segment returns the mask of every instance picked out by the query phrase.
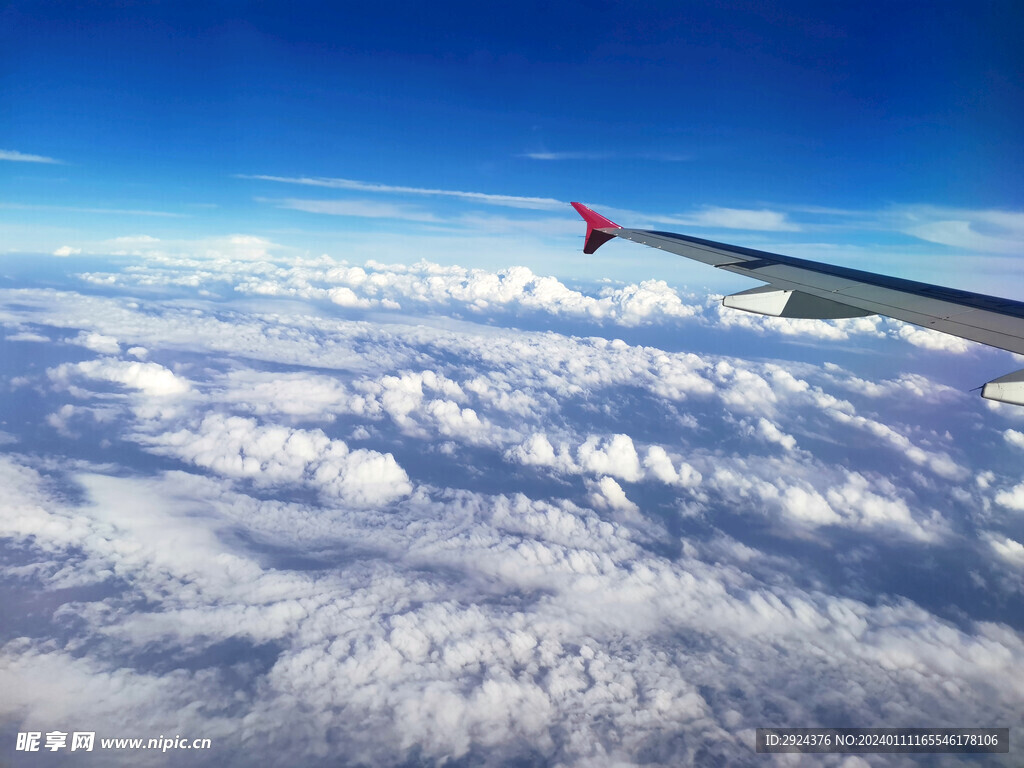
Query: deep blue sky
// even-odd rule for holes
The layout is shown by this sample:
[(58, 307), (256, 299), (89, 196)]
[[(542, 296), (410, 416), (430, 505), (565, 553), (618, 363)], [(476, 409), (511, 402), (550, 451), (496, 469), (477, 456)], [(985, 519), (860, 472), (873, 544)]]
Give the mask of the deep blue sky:
[[(759, 2), (498, 4), (58, 3), (14, 1), (0, 15), (3, 104), (0, 119), (0, 150), (57, 159), (61, 164), (0, 162), (6, 250), (52, 250), (62, 244), (98, 253), (106, 240), (130, 234), (185, 238), (244, 232), (297, 248), (337, 252), (340, 233), (415, 233), (425, 224), (453, 228), (455, 235), (493, 237), (496, 228), (458, 218), (475, 212), (515, 220), (523, 211), (435, 196), (352, 192), (237, 178), (237, 174), (350, 179), (386, 185), (584, 201), (656, 217), (691, 217), (680, 230), (773, 246), (755, 227), (692, 220), (707, 207), (774, 211), (787, 222), (779, 248), (798, 242), (869, 248), (920, 255), (947, 253), (942, 246), (1006, 256), (1024, 228), (1019, 212), (1007, 223), (977, 213), (1019, 211), (1024, 204), (1019, 127), (1024, 124), (1019, 7), (1016, 3), (768, 4)], [(320, 215), (280, 208), (283, 199), (374, 201), (373, 215)], [(949, 237), (960, 221), (967, 232), (1001, 237), (996, 247)], [(938, 227), (923, 240), (906, 232), (919, 224)], [(101, 213), (96, 210), (174, 213), (179, 217)], [(541, 252), (523, 241), (525, 263)]]

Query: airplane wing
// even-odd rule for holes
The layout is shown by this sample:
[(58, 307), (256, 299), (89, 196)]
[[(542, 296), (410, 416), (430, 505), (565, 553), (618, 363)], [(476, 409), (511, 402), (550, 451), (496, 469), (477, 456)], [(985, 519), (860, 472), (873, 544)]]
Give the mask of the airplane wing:
[[(933, 330), (1024, 355), (1024, 303), (1015, 301), (776, 254), (668, 232), (624, 228), (577, 202), (571, 203), (588, 225), (583, 253), (592, 253), (615, 236), (702, 262), (711, 266), (755, 279), (767, 284), (723, 298), (724, 306), (776, 317), (830, 319), (880, 314)], [(982, 390), (983, 397), (1024, 406), (1024, 369), (987, 383)]]

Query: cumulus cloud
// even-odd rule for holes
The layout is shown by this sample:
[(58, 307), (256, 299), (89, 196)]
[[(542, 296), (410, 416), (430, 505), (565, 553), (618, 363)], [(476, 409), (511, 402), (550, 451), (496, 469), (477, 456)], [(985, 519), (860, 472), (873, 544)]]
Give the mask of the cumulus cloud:
[(898, 488), (885, 479), (868, 477), (858, 472), (829, 469), (786, 456), (765, 459), (755, 462), (741, 458), (717, 460), (708, 473), (710, 485), (736, 508), (768, 516), (780, 531), (790, 525), (795, 532), (829, 526), (866, 530), (886, 530), (912, 540), (935, 543), (948, 535), (948, 525), (935, 509), (912, 509)]
[(699, 484), (703, 478), (699, 472), (684, 461), (674, 462), (663, 447), (654, 445), (649, 447), (644, 462), (648, 477), (652, 477), (666, 484), (687, 487), (693, 487)]
[(1003, 433), (1004, 439), (1009, 444), (1019, 448), (1024, 448), (1024, 433), (1013, 429), (1006, 429)]
[(617, 434), (609, 437), (589, 436), (575, 448), (562, 440), (556, 449), (544, 433), (535, 433), (506, 453), (507, 458), (527, 466), (547, 467), (561, 473), (611, 476), (629, 482), (654, 479), (667, 484), (690, 487), (700, 484), (702, 474), (684, 461), (674, 461), (662, 446), (650, 446), (642, 463), (633, 441), (627, 434)]
[(590, 497), (591, 503), (598, 509), (607, 509), (615, 511), (635, 513), (639, 511), (637, 505), (630, 501), (621, 487), (613, 478), (606, 476), (591, 484), (592, 490)]
[(1024, 483), (1020, 483), (1008, 489), (999, 491), (995, 496), (995, 502), (1007, 508), (1020, 511), (1024, 509)]
[(53, 256), (66, 257), (80, 254), (83, 249), (65, 245), (58, 248), (53, 252)]
[(927, 450), (915, 444), (906, 436), (887, 424), (853, 413), (848, 409), (844, 410), (834, 409), (829, 411), (829, 415), (837, 421), (855, 426), (873, 435), (900, 452), (913, 463), (927, 468), (938, 475), (951, 480), (963, 479), (967, 474), (966, 469), (960, 465), (947, 452), (938, 450)]
[(884, 398), (910, 396), (935, 403), (948, 401), (961, 397), (962, 393), (956, 389), (915, 373), (904, 373), (892, 379), (868, 380), (851, 375), (834, 364), (826, 364), (826, 369), (835, 373), (830, 379), (843, 388), (871, 398)]
[(154, 452), (175, 456), (193, 464), (229, 477), (252, 479), (257, 485), (271, 486), (282, 483), (307, 485), (317, 489), (326, 496), (359, 506), (378, 506), (387, 504), (411, 492), (412, 488), (408, 476), (391, 455), (368, 450), (350, 450), (344, 441), (328, 438), (322, 430), (304, 430), (278, 426), (261, 426), (253, 419), (214, 414), (205, 417), (197, 428), (140, 436), (136, 438)]
[(966, 340), (947, 334), (906, 324), (902, 324), (897, 331), (899, 337), (915, 346), (930, 350), (937, 350), (955, 353), (965, 353), (970, 349), (970, 345)]
[(80, 345), (97, 352), (105, 354), (118, 354), (120, 351), (120, 345), (117, 338), (99, 333), (82, 331), (75, 337), (68, 340), (70, 343)]
[(49, 370), (48, 374), (53, 381), (66, 384), (77, 376), (116, 383), (139, 391), (150, 396), (163, 397), (183, 394), (192, 389), (187, 379), (178, 376), (165, 367), (156, 363), (132, 362), (108, 359), (84, 361), (76, 364), (65, 363)]
[(585, 471), (597, 474), (612, 474), (625, 480), (635, 482), (643, 477), (638, 455), (631, 439), (626, 435), (619, 434), (603, 441), (596, 436), (591, 436), (577, 449), (576, 458), (581, 468)]
[(1017, 541), (1008, 537), (992, 533), (986, 534), (987, 541), (993, 552), (1006, 562), (1018, 568), (1024, 568), (1024, 545)]
[(772, 422), (762, 417), (758, 419), (757, 426), (758, 434), (766, 441), (780, 445), (786, 450), (790, 451), (794, 449), (796, 445), (796, 440), (790, 435), (784, 433)]
[(848, 339), (852, 336), (861, 335), (872, 337), (883, 337), (884, 333), (879, 327), (882, 321), (878, 316), (832, 320), (797, 319), (772, 317), (730, 308), (722, 305), (719, 297), (712, 297), (709, 301), (711, 311), (717, 316), (716, 321), (726, 328), (741, 328), (761, 334), (770, 333), (786, 336), (803, 336), (831, 341), (839, 341)]

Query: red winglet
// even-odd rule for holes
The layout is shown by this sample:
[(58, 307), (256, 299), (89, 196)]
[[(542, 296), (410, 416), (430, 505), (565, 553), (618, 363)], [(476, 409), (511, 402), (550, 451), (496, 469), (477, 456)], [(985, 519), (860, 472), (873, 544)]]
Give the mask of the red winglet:
[(584, 254), (592, 254), (603, 244), (616, 236), (604, 230), (621, 228), (620, 226), (583, 205), (577, 202), (570, 203), (587, 223), (587, 229), (584, 250)]

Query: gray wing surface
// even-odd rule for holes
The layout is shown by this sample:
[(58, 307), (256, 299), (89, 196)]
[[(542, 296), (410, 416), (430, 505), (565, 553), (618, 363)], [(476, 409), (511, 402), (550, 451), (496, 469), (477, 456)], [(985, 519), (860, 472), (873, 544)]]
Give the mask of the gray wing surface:
[(980, 294), (719, 243), (667, 232), (621, 229), (615, 232), (616, 236), (709, 264), (722, 269), (756, 279), (782, 289), (798, 291), (863, 310), (865, 314), (881, 314), (928, 328), (1024, 355), (1024, 303)]
[[(1011, 300), (741, 247), (669, 232), (623, 228), (578, 203), (572, 203), (588, 224), (585, 252), (591, 253), (612, 237), (618, 237), (699, 261), (711, 266), (758, 280), (768, 284), (724, 298), (726, 306), (774, 316), (832, 318), (879, 314), (1008, 351), (1024, 355), (1024, 303)], [(1011, 381), (1012, 375), (987, 384), (982, 395), (991, 398), (1024, 405), (1024, 382)]]

